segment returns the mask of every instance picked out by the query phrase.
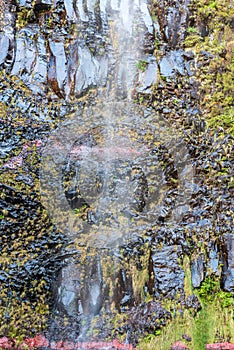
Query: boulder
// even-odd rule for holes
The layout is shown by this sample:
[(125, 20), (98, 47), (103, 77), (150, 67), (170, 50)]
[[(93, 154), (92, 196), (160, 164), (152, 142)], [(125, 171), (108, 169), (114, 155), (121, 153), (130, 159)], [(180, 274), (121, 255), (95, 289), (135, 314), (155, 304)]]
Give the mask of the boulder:
[(156, 250), (152, 252), (153, 269), (154, 275), (154, 283), (155, 295), (162, 294), (162, 295), (173, 296), (177, 293), (183, 289), (184, 283), (184, 272), (179, 265), (178, 259), (181, 252), (181, 247), (174, 245), (170, 246), (165, 246), (160, 249)]

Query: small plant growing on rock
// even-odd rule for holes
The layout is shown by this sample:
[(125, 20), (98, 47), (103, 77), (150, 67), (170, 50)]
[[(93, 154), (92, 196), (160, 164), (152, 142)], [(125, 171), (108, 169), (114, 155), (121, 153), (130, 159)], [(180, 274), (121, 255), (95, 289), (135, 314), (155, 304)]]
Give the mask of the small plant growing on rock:
[(212, 302), (216, 297), (219, 302), (222, 308), (229, 307), (233, 305), (234, 305), (234, 299), (232, 293), (223, 291), (220, 287), (220, 283), (218, 279), (212, 276), (208, 276), (203, 282), (198, 292), (199, 295), (203, 302)]
[(147, 67), (148, 63), (147, 61), (143, 60), (139, 60), (136, 64), (137, 69), (142, 70), (140, 71), (145, 71)]
[(199, 32), (197, 28), (193, 27), (188, 27), (186, 31), (187, 31), (188, 34), (194, 33), (195, 34), (199, 34)]

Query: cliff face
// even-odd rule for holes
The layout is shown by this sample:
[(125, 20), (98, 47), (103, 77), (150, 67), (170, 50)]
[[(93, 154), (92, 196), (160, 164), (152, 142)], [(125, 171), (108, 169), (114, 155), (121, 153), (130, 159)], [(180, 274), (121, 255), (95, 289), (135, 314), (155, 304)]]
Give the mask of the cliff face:
[[(193, 349), (216, 340), (230, 340), (233, 335), (228, 326), (233, 316), (224, 316), (233, 303), (232, 294), (234, 290), (233, 207), (233, 82), (231, 78), (233, 71), (233, 7), (227, 2), (185, 1), (135, 2), (139, 17), (126, 16), (126, 2), (106, 1), (86, 1), (19, 0), (15, 1), (0, 1), (0, 48), (1, 194), (0, 279), (3, 287), (0, 293), (1, 334), (20, 338), (46, 330), (51, 338), (68, 337), (73, 340), (92, 332), (92, 338), (122, 337), (135, 344), (142, 337), (150, 333), (155, 344), (160, 341), (161, 329), (172, 317), (184, 314), (184, 322), (190, 322)], [(114, 232), (121, 232), (119, 246), (102, 249), (97, 244), (81, 244), (80, 237), (61, 229), (60, 222), (67, 222), (67, 216), (93, 239), (91, 232), (95, 228), (98, 239), (105, 234), (104, 226), (114, 228)], [(50, 143), (62, 158), (48, 158), (61, 168), (61, 173), (47, 169), (45, 179), (51, 186), (47, 195), (41, 191), (40, 175)], [(117, 106), (111, 126), (114, 135), (114, 143), (106, 144), (103, 126), (98, 121), (108, 117), (110, 103)], [(222, 325), (217, 324), (199, 344), (198, 327), (211, 327), (205, 320), (210, 311), (223, 317)], [(56, 210), (56, 217), (48, 218), (52, 208), (59, 207), (52, 182), (55, 178), (60, 176), (62, 196), (69, 210)], [(114, 165), (115, 172), (105, 172), (104, 158)], [(96, 196), (105, 212), (95, 210)], [(184, 324), (180, 324), (176, 336), (181, 337)], [(78, 182), (86, 172), (85, 186)], [(198, 318), (195, 326), (191, 320), (191, 314)], [(125, 36), (124, 25), (129, 31), (130, 39)], [(108, 174), (108, 191), (103, 179)], [(63, 145), (65, 137), (70, 149)]]

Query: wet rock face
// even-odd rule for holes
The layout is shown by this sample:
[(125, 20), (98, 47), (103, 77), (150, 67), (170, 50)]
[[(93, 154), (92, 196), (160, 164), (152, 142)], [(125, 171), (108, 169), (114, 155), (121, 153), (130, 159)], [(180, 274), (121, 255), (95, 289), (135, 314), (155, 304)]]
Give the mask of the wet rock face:
[(184, 280), (184, 273), (179, 265), (178, 260), (182, 252), (181, 248), (177, 246), (166, 246), (156, 251), (152, 251), (152, 255), (154, 278), (154, 288), (156, 297), (160, 295), (164, 295), (173, 297), (179, 292), (183, 290)]
[(198, 297), (193, 294), (191, 295), (190, 295), (183, 300), (182, 301), (182, 305), (183, 305), (187, 308), (193, 310), (194, 313), (196, 314), (202, 307), (200, 302), (198, 298)]
[(90, 317), (98, 314), (102, 306), (104, 299), (103, 281), (100, 263), (97, 259), (89, 264), (88, 261), (85, 267), (74, 263), (71, 263), (66, 267), (61, 270), (57, 285), (55, 289), (55, 299), (58, 298), (55, 302), (57, 306), (61, 311), (69, 316), (80, 314), (83, 314)]
[(136, 308), (131, 310), (127, 313), (129, 318), (125, 327), (128, 326), (129, 328), (129, 342), (136, 346), (136, 339), (139, 339), (144, 333), (153, 334), (159, 329), (166, 324), (166, 323), (172, 316), (169, 312), (162, 307), (160, 303), (152, 302), (144, 303)]
[[(40, 305), (53, 305), (55, 318), (50, 325), (50, 333), (73, 339), (79, 337), (82, 315), (108, 313), (113, 305), (116, 310), (123, 312), (130, 308), (128, 323), (117, 330), (115, 334), (131, 334), (132, 343), (145, 332), (154, 333), (172, 316), (156, 301), (138, 306), (146, 295), (158, 299), (167, 297), (173, 298), (179, 293), (183, 294), (184, 282), (184, 271), (180, 265), (185, 255), (191, 256), (192, 287), (199, 288), (208, 270), (220, 277), (219, 264), (223, 263), (222, 282), (225, 290), (234, 291), (232, 218), (230, 212), (233, 198), (228, 189), (227, 177), (232, 174), (233, 164), (228, 155), (231, 151), (227, 145), (232, 142), (229, 136), (220, 137), (206, 132), (200, 109), (196, 82), (193, 76), (194, 54), (183, 51), (182, 44), (188, 23), (188, 1), (159, 1), (155, 8), (159, 19), (152, 21), (145, 1), (140, 2), (141, 28), (147, 35), (139, 42), (126, 41), (120, 53), (116, 44), (113, 23), (125, 1), (102, 1), (98, 2), (37, 0), (19, 0), (16, 7), (15, 2), (5, 2), (4, 17), (1, 21), (0, 46), (0, 64), (2, 71), (0, 87), (5, 92), (0, 95), (1, 123), (1, 204), (1, 235), (0, 248), (5, 260), (0, 267), (0, 280), (4, 288), (5, 303), (0, 312), (6, 325), (15, 322), (13, 311), (10, 315), (6, 307), (9, 300), (16, 300), (15, 310), (22, 314), (27, 308), (28, 303), (32, 303), (32, 314), (39, 316), (35, 321), (35, 332), (41, 331), (41, 315), (46, 313), (45, 309), (37, 309), (39, 295)], [(178, 208), (182, 212), (180, 224), (166, 224), (169, 214), (179, 193), (176, 183), (177, 170), (167, 153), (157, 145), (154, 150), (156, 160), (169, 160), (163, 172), (170, 187), (158, 218), (142, 238), (113, 252), (119, 259), (116, 269), (107, 282), (103, 273), (106, 267), (100, 263), (97, 256), (83, 267), (80, 261), (80, 251), (70, 251), (64, 247), (67, 243), (66, 236), (54, 228), (41, 207), (38, 192), (38, 183), (40, 154), (51, 132), (60, 122), (90, 103), (96, 104), (94, 93), (89, 99), (87, 91), (101, 88), (107, 93), (113, 93), (118, 100), (138, 94), (144, 99), (148, 96), (156, 112), (172, 122), (175, 131), (184, 127), (184, 134), (196, 173), (190, 202)], [(136, 188), (133, 209), (142, 211), (147, 199), (146, 190)], [(197, 298), (192, 294), (183, 300), (184, 306), (197, 312), (201, 306)], [(116, 52), (124, 57), (122, 64), (117, 65)], [(159, 41), (156, 58), (154, 54), (155, 38)], [(141, 47), (141, 53), (136, 58), (134, 48)], [(65, 325), (62, 319), (64, 315), (69, 319), (69, 326)], [(30, 322), (27, 318), (25, 329), (30, 332)], [(213, 174), (213, 183), (206, 178), (208, 173)], [(126, 61), (131, 69), (128, 77), (126, 73)], [(144, 260), (146, 245), (150, 252)], [(145, 119), (150, 112), (146, 108), (144, 112)], [(157, 86), (152, 94), (151, 88), (153, 83)], [(127, 259), (129, 266), (124, 265), (123, 259)], [(84, 102), (76, 101), (84, 95)], [(224, 168), (226, 172), (224, 176), (219, 174)], [(0, 332), (11, 332), (7, 327)], [(53, 283), (53, 301), (50, 293)], [(204, 51), (207, 60), (212, 58)], [(216, 238), (224, 234), (223, 240)], [(22, 252), (19, 258), (15, 252)], [(111, 337), (111, 331), (104, 334)], [(136, 290), (140, 282), (140, 292)], [(56, 281), (52, 283), (52, 275)]]
[(2, 34), (1, 33), (0, 40), (1, 53), (0, 56), (0, 64), (4, 63), (6, 59), (8, 53), (10, 40), (9, 39), (8, 37)]
[(234, 290), (234, 235), (232, 234), (225, 234), (222, 240), (223, 241), (222, 246), (222, 260), (223, 264), (222, 275), (222, 283), (224, 290), (231, 292), (233, 292)]
[(185, 37), (186, 29), (188, 24), (189, 10), (189, 6), (190, 0), (179, 1), (169, 0), (170, 1), (166, 0), (162, 1), (158, 1), (155, 6), (159, 15), (159, 19), (160, 31), (164, 42), (167, 43), (170, 48), (175, 48), (180, 45), (183, 41)]
[[(44, 97), (50, 85), (51, 97), (55, 98), (68, 99), (81, 96), (88, 88), (106, 86), (108, 73), (113, 74), (113, 64), (116, 63), (113, 53), (116, 38), (112, 38), (112, 42), (108, 39), (111, 27), (109, 19), (113, 20), (124, 5), (120, 5), (111, 2), (89, 3), (85, 6), (81, 1), (74, 2), (68, 1), (63, 2), (46, 0), (42, 1), (19, 0), (17, 8), (10, 4), (6, 8), (4, 21), (5, 25), (0, 38), (0, 65), (16, 76), (20, 77), (29, 88), (35, 93), (39, 93)], [(150, 33), (147, 47), (151, 46), (151, 53), (153, 45), (153, 24), (146, 3), (142, 3), (140, 7), (143, 30)], [(156, 81), (156, 65), (152, 57), (144, 77), (139, 77), (142, 91), (149, 89), (151, 84)], [(119, 66), (118, 77), (121, 91), (124, 86), (126, 96), (128, 87), (123, 85), (125, 69)], [(130, 79), (134, 82), (135, 72)], [(125, 54), (127, 60), (131, 59), (129, 55)], [(136, 44), (144, 46), (144, 42)]]
[[(18, 4), (17, 11), (13, 4), (8, 5), (5, 12), (5, 26), (0, 41), (0, 66), (7, 67), (11, 74), (20, 77), (33, 92), (45, 96), (49, 85), (52, 98), (68, 99), (81, 96), (88, 88), (105, 86), (109, 80), (108, 75), (113, 75), (113, 65), (116, 64), (114, 49), (116, 38), (109, 39), (111, 28), (109, 18), (115, 19), (116, 14), (121, 10), (121, 6), (114, 3), (101, 2), (96, 5), (88, 3), (87, 7), (80, 1), (73, 3), (69, 1), (60, 2), (40, 1), (34, 2), (21, 0)], [(137, 47), (141, 46), (143, 50), (139, 58), (147, 63), (145, 69), (134, 73), (126, 73), (125, 68), (126, 64), (130, 66), (129, 72), (135, 69), (137, 61), (130, 61), (135, 52), (127, 52), (135, 39), (133, 37), (129, 43), (124, 37), (123, 44), (122, 63), (117, 70), (117, 90), (121, 98), (128, 95), (129, 87), (127, 81), (135, 82), (137, 92), (150, 94), (150, 87), (158, 81), (158, 72), (167, 77), (171, 77), (178, 73), (184, 75), (191, 71), (189, 65), (184, 59), (182, 50), (169, 52), (158, 64), (153, 55), (155, 35), (161, 40), (168, 45), (167, 50), (178, 47), (183, 40), (188, 12), (187, 3), (179, 4), (160, 3), (157, 10), (161, 15), (159, 17), (160, 31), (157, 22), (153, 23), (145, 1), (140, 5), (142, 28), (146, 33), (145, 39), (136, 42)], [(181, 30), (173, 27), (178, 24)], [(13, 15), (16, 11), (17, 15)]]
[[(65, 9), (59, 2), (43, 1), (38, 1), (34, 2), (21, 0), (18, 4), (18, 10), (17, 17), (11, 13), (17, 9), (10, 4), (6, 9), (4, 23), (4, 32), (1, 36), (0, 45), (1, 50), (0, 63), (3, 67), (7, 67), (11, 74), (18, 76), (32, 89), (34, 93), (39, 93), (46, 96), (48, 83), (53, 93), (60, 98), (67, 98), (73, 93), (81, 95), (87, 87), (95, 86), (102, 80), (101, 84), (106, 82), (107, 72), (104, 61), (105, 55), (105, 40), (103, 36), (106, 31), (101, 28), (99, 32), (89, 29), (87, 38), (78, 42), (76, 32), (81, 29), (77, 27), (79, 22), (77, 16), (78, 8), (74, 9), (70, 2), (65, 1)], [(85, 18), (81, 17), (80, 25), (83, 26), (86, 22), (91, 20), (93, 25), (96, 26), (96, 20), (92, 15), (94, 8), (89, 8)], [(94, 55), (93, 50), (97, 50), (97, 44), (101, 57), (97, 51)], [(68, 31), (71, 38), (67, 41)], [(83, 4), (78, 4), (83, 10)], [(76, 21), (72, 28), (71, 27), (74, 20)], [(56, 24), (56, 31), (53, 30)], [(13, 31), (16, 25), (16, 32)], [(72, 90), (75, 85), (75, 91)], [(103, 26), (107, 25), (106, 21)], [(71, 40), (73, 36), (75, 40)]]
[(204, 276), (204, 258), (201, 256), (198, 257), (192, 260), (191, 265), (191, 272), (192, 284), (194, 288), (196, 288), (200, 287), (202, 280), (203, 282)]

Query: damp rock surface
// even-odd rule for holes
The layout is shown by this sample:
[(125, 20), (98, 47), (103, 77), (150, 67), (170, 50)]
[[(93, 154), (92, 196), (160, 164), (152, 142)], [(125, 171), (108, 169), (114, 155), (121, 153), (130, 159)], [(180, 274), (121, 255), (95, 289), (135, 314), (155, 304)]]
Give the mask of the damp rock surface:
[[(216, 276), (225, 291), (233, 292), (234, 284), (233, 255), (233, 187), (233, 137), (222, 128), (213, 130), (207, 127), (202, 106), (196, 72), (215, 62), (216, 53), (203, 50), (197, 56), (192, 47), (185, 49), (184, 40), (197, 24), (191, 21), (190, 1), (161, 1), (151, 6), (142, 0), (138, 9), (139, 19), (136, 27), (125, 1), (80, 1), (20, 0), (5, 3), (0, 25), (0, 90), (0, 158), (1, 179), (0, 225), (1, 230), (0, 243), (1, 258), (0, 267), (1, 295), (0, 316), (2, 320), (0, 334), (32, 337), (46, 328), (49, 339), (54, 334), (61, 341), (67, 337), (71, 341), (87, 333), (96, 315), (100, 339), (123, 336), (135, 345), (140, 338), (159, 330), (171, 320), (171, 312), (161, 304), (162, 299), (179, 297), (182, 308), (189, 309), (195, 315), (203, 307), (195, 295), (184, 290), (187, 271), (183, 265), (184, 259), (188, 256), (193, 288), (200, 288), (207, 275)], [(86, 116), (91, 120), (93, 114), (90, 106), (105, 102), (106, 97), (120, 101), (133, 100), (142, 107), (139, 119), (133, 119), (129, 112), (130, 128), (121, 130), (118, 123), (118, 138), (115, 145), (99, 145), (102, 135), (96, 136), (99, 125), (93, 123), (88, 131), (80, 135), (76, 144), (78, 161), (86, 154), (94, 158), (88, 170), (97, 169), (95, 180), (95, 194), (100, 195), (105, 187), (103, 170), (98, 168), (105, 154), (110, 158), (109, 164), (115, 164), (119, 156), (118, 176), (112, 176), (108, 190), (115, 204), (116, 193), (122, 194), (122, 202), (129, 200), (129, 193), (118, 192), (126, 179), (133, 194), (130, 205), (122, 208), (121, 217), (133, 232), (132, 240), (111, 251), (99, 252), (85, 249), (81, 244), (76, 245), (69, 231), (61, 232), (43, 207), (39, 189), (40, 167), (43, 152), (53, 131), (64, 122), (69, 124), (71, 115), (81, 125), (77, 132), (82, 132)], [(101, 222), (112, 223), (118, 233), (120, 223), (113, 209), (103, 215), (93, 210), (77, 189), (77, 166), (68, 153), (64, 167), (63, 190), (68, 189), (69, 209), (76, 221), (83, 220), (89, 229)], [(148, 201), (154, 181), (164, 192), (155, 191), (154, 203), (158, 203), (157, 210), (146, 229), (142, 222), (152, 208)], [(124, 161), (133, 162), (132, 152), (133, 147), (139, 163), (144, 161), (150, 170), (148, 179), (141, 167), (136, 166), (131, 173), (123, 169)], [(142, 142), (136, 147), (116, 144), (124, 139), (137, 137)], [(152, 133), (147, 135), (141, 120), (151, 120)], [(178, 135), (175, 151), (167, 138), (171, 134)], [(128, 34), (143, 31), (143, 37), (126, 38), (124, 28)], [(186, 144), (186, 151), (180, 160), (177, 154)], [(229, 49), (218, 57), (228, 59)], [(207, 27), (203, 22), (202, 36), (206, 35)], [(57, 152), (63, 152), (62, 144), (57, 144)], [(109, 136), (117, 125), (115, 118)], [(126, 319), (121, 323), (115, 313)], [(56, 204), (49, 198), (50, 205), (56, 208)], [(3, 342), (11, 346), (7, 337)], [(133, 222), (138, 224), (134, 233)], [(167, 122), (160, 124), (160, 117)], [(192, 165), (183, 168), (184, 163)], [(187, 180), (192, 173), (192, 181)], [(119, 17), (121, 25), (116, 24)]]
[(233, 292), (234, 288), (233, 280), (234, 272), (234, 235), (232, 234), (227, 234), (223, 236), (223, 242), (222, 259), (223, 263), (222, 276), (222, 280), (223, 286), (226, 291)]
[(166, 246), (158, 250), (152, 252), (153, 269), (154, 275), (155, 284), (154, 288), (155, 292), (159, 295), (165, 295), (173, 297), (177, 293), (181, 290), (183, 290), (184, 278), (184, 274), (178, 263), (179, 256), (182, 251), (176, 246)]

